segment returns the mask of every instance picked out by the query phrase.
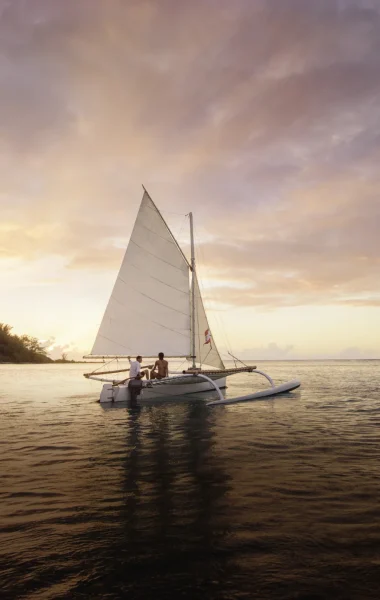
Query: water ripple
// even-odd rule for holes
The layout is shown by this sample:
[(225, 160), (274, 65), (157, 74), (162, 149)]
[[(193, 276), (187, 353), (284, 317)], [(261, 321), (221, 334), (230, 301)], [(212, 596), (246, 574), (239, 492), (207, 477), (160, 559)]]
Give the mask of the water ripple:
[[(0, 473), (0, 587), (2, 598), (55, 599), (177, 598), (244, 599), (378, 599), (378, 581), (380, 536), (378, 499), (380, 490), (378, 428), (380, 424), (379, 361), (341, 362), (270, 363), (268, 369), (279, 382), (299, 376), (303, 383), (301, 391), (282, 397), (238, 405), (207, 408), (203, 399), (131, 411), (124, 407), (102, 407), (96, 402), (99, 386), (81, 377), (81, 365), (1, 366)], [(246, 374), (232, 378), (229, 396), (248, 393), (253, 379)]]

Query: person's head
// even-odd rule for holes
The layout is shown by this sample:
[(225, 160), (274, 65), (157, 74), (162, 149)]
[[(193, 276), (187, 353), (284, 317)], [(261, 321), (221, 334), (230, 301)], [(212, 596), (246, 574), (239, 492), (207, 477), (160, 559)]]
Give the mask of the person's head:
[(161, 351), (158, 355), (159, 359), (162, 360), (164, 359), (164, 353), (162, 352)]
[(138, 355), (137, 357), (136, 355), (136, 359), (140, 364), (142, 361), (142, 356)]

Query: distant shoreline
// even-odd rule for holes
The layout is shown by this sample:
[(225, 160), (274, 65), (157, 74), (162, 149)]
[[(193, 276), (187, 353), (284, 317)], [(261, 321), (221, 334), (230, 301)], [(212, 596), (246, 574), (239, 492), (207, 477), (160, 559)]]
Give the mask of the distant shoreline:
[(55, 360), (40, 362), (30, 362), (32, 361), (26, 362), (3, 361), (0, 361), (0, 365), (39, 365), (43, 364), (43, 365), (66, 364), (102, 364), (101, 362), (97, 361), (64, 361), (57, 359), (59, 360)]
[[(378, 358), (316, 358), (272, 359), (265, 358), (261, 359), (245, 359), (245, 362), (252, 363), (275, 362), (342, 362), (375, 361), (380, 361), (380, 357)], [(72, 360), (64, 361), (60, 359), (55, 360), (51, 360), (38, 362), (34, 361), (24, 362), (4, 361), (0, 361), (0, 365), (37, 365), (44, 364), (42, 365), (73, 364), (97, 364), (101, 365), (104, 361), (99, 360), (97, 361), (76, 361)], [(233, 362), (232, 360), (228, 362)]]
[(61, 354), (61, 358), (57, 359), (52, 359), (48, 354), (46, 347), (36, 338), (25, 334), (21, 335), (12, 334), (12, 326), (4, 323), (0, 323), (0, 364), (86, 364), (87, 361), (78, 361), (68, 359), (68, 355), (65, 351)]

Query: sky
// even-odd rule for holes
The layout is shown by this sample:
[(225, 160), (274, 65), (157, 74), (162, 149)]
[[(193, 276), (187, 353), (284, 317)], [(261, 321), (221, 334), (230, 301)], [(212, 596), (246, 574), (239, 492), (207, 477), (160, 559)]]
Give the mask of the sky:
[(220, 347), (246, 359), (341, 358), (380, 358), (380, 0), (65, 0), (0, 0), (0, 321), (13, 325), (15, 333), (27, 333), (43, 340), (54, 358), (64, 351), (73, 359), (90, 351), (125, 250), (145, 186), (188, 253), (188, 223), (184, 215), (193, 211), (196, 230), (198, 267), (213, 334)]

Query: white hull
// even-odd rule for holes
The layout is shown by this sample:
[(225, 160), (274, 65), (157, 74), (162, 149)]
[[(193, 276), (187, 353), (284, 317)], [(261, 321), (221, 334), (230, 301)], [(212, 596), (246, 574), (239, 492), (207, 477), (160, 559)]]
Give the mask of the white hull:
[(284, 393), (289, 392), (300, 387), (301, 383), (297, 380), (292, 380), (292, 381), (265, 389), (254, 393), (239, 397), (232, 398), (228, 399), (218, 400), (206, 403), (209, 406), (222, 405), (245, 402), (266, 397), (272, 397), (276, 395)]
[[(144, 387), (141, 394), (138, 398), (138, 404), (153, 400), (174, 400), (182, 396), (202, 392), (215, 391), (215, 387), (208, 381), (194, 383), (162, 385), (150, 388)], [(100, 397), (100, 402), (104, 403), (129, 402), (130, 398), (130, 393), (127, 385), (122, 385), (114, 386), (111, 384), (104, 384), (102, 390)], [(214, 381), (219, 388), (226, 388), (226, 377)]]

